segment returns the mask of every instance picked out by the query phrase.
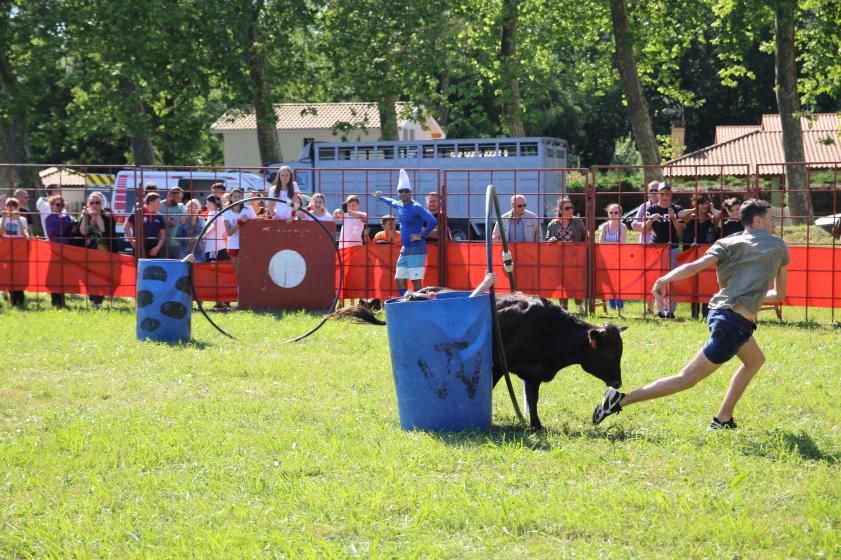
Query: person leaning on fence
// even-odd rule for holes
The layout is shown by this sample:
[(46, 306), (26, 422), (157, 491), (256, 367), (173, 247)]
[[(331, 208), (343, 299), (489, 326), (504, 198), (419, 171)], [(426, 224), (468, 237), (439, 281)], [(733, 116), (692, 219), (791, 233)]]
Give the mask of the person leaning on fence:
[[(571, 200), (568, 196), (561, 196), (557, 203), (557, 217), (550, 222), (547, 228), (546, 238), (548, 242), (555, 243), (584, 242), (587, 238), (587, 232), (586, 227), (582, 219), (574, 215), (574, 206)], [(576, 305), (580, 314), (585, 314), (583, 298), (575, 298)], [(563, 309), (568, 309), (568, 298), (560, 298), (559, 302)]]
[[(48, 213), (41, 211), (41, 215), (44, 220), (44, 227), (48, 240), (52, 243), (65, 244), (69, 244), (73, 233), (74, 221), (65, 211), (65, 203), (63, 199), (60, 195), (53, 195), (48, 199), (47, 203), (50, 210)], [(55, 293), (51, 292), (51, 303), (54, 308), (62, 308), (66, 307), (66, 299), (64, 293)]]
[(130, 215), (125, 224), (124, 229), (125, 236), (129, 241), (135, 252), (143, 258), (164, 258), (162, 249), (167, 239), (167, 230), (164, 218), (159, 212), (161, 205), (160, 195), (153, 191), (144, 195), (142, 232), (143, 236), (142, 242), (138, 245), (134, 226), (135, 214)]
[[(441, 207), (441, 195), (436, 191), (427, 192), (425, 201), (427, 210), (436, 218), (437, 222), (436, 226), (426, 238), (426, 243), (434, 243), (438, 242), (440, 238), (439, 233), (440, 226), (443, 222), (443, 211)], [(452, 235), (450, 229), (447, 226), (447, 240), (452, 240)]]
[(233, 208), (227, 211), (223, 216), (224, 223), (228, 237), (228, 255), (235, 271), (238, 275), (239, 269), (240, 237), (240, 232), (242, 228), (248, 221), (257, 219), (257, 216), (251, 206), (243, 202), (243, 191), (239, 188), (234, 188), (230, 193), (230, 202)]
[(334, 220), (333, 215), (325, 208), (325, 196), (321, 193), (314, 193), (311, 198), (310, 203), (307, 207), (309, 214), (300, 211), (299, 215), (300, 219), (304, 221), (311, 221), (316, 220), (324, 222), (333, 222)]
[[(541, 232), (539, 220), (536, 214), (527, 210), (527, 203), (526, 198), (522, 195), (516, 194), (511, 197), (511, 210), (504, 213), (501, 217), (507, 242), (541, 242)], [(498, 222), (494, 227), (492, 234), (493, 241), (497, 242), (501, 240), (501, 236), (499, 230)]]
[(400, 225), (402, 246), (397, 263), (395, 278), (400, 296), (404, 295), (408, 288), (408, 280), (412, 280), (413, 290), (420, 289), (425, 272), (427, 249), (425, 239), (429, 233), (437, 224), (436, 218), (422, 205), (411, 198), (412, 190), (408, 175), (405, 170), (401, 169), (397, 189), (399, 200), (395, 200), (384, 196), (382, 192), (378, 191), (373, 194), (376, 198), (397, 210), (397, 215)]
[(740, 233), (744, 231), (744, 226), (740, 220), (740, 214), (741, 202), (737, 197), (732, 197), (725, 200), (722, 206), (727, 215), (723, 221), (721, 227), (721, 236), (726, 237), (735, 233)]
[(363, 235), (368, 218), (366, 213), (359, 211), (360, 201), (357, 195), (352, 194), (347, 197), (343, 208), (335, 210), (333, 214), (334, 220), (342, 225), (338, 243), (340, 249), (364, 244), (363, 243)]
[[(52, 207), (50, 203), (50, 199), (55, 196), (61, 196), (61, 186), (57, 184), (49, 184), (44, 188), (45, 194), (36, 200), (36, 208), (40, 216), (42, 228), (47, 238), (49, 237), (46, 226), (46, 218), (53, 213)], [(67, 214), (67, 212), (65, 208), (62, 213)]]
[(167, 241), (164, 246), (164, 258), (175, 259), (179, 258), (181, 250), (181, 246), (180, 241), (177, 236), (177, 231), (180, 219), (185, 213), (185, 207), (182, 203), (183, 191), (179, 186), (174, 186), (169, 189), (166, 199), (162, 204), (160, 210), (163, 215), (166, 222), (166, 227)]
[[(39, 237), (43, 233), (35, 226), (41, 223), (37, 216), (37, 212), (32, 212), (29, 207), (29, 196), (26, 190), (22, 189), (15, 189), (13, 196), (17, 201), (19, 215), (25, 219), (27, 226), (27, 231), (28, 237)], [(33, 220), (35, 220), (35, 224), (33, 224)]]
[[(85, 241), (85, 248), (108, 252), (116, 252), (116, 224), (113, 215), (105, 206), (105, 197), (101, 192), (95, 191), (89, 195), (87, 204), (82, 213), (79, 224), (79, 231)], [(104, 295), (90, 294), (89, 300), (93, 307), (100, 308), (104, 300)]]
[[(712, 243), (717, 240), (719, 236), (716, 224), (721, 218), (721, 212), (715, 209), (708, 193), (700, 192), (694, 192), (691, 197), (692, 207), (678, 213), (678, 217), (684, 224), (682, 244), (682, 250), (684, 251), (701, 244)], [(696, 319), (702, 316), (705, 320), (709, 311), (708, 304), (691, 302), (691, 318)]]
[[(639, 206), (631, 225), (632, 230), (640, 233), (639, 240), (639, 244), (651, 244), (653, 240), (653, 232), (649, 231), (645, 232), (645, 224), (647, 219), (649, 206), (658, 204), (659, 200), (659, 193), (657, 192), (660, 182), (655, 180), (649, 183), (646, 189), (647, 193), (647, 199)], [(655, 313), (655, 308), (654, 300), (645, 296), (646, 305), (649, 313)]]
[(735, 356), (743, 363), (732, 378), (720, 408), (710, 423), (709, 429), (736, 429), (733, 412), (738, 401), (752, 379), (764, 363), (765, 358), (753, 335), (756, 328), (756, 315), (764, 303), (779, 303), (785, 298), (787, 285), (787, 266), (790, 261), (787, 246), (783, 240), (773, 235), (774, 217), (771, 205), (765, 201), (750, 199), (741, 206), (741, 220), (746, 229), (745, 233), (720, 239), (700, 258), (677, 268), (657, 280), (652, 290), (657, 299), (663, 297), (668, 283), (689, 278), (715, 264), (721, 290), (710, 300), (710, 311), (707, 322), (711, 335), (703, 347), (678, 375), (657, 380), (640, 389), (624, 394), (611, 387), (606, 390), (602, 403), (594, 410), (592, 419), (594, 425), (632, 404), (673, 394), (691, 388)]
[[(679, 220), (679, 213), (685, 208), (672, 202), (673, 193), (669, 184), (663, 182), (658, 185), (659, 200), (657, 204), (653, 204), (648, 208), (646, 221), (642, 232), (653, 232), (652, 244), (667, 245), (670, 250), (670, 269), (675, 269), (677, 265), (677, 257), (680, 251), (680, 242), (685, 225)], [(674, 313), (677, 307), (677, 303), (667, 296), (656, 301), (659, 318), (674, 318)]]
[[(179, 259), (182, 259), (193, 252), (193, 245), (201, 232), (205, 226), (205, 220), (201, 215), (201, 202), (197, 199), (191, 199), (185, 205), (185, 215), (180, 218), (177, 230), (177, 237), (181, 245)], [(201, 262), (205, 260), (204, 240), (201, 240), (194, 255), (196, 262)]]
[(382, 230), (375, 235), (373, 242), (379, 244), (402, 244), (401, 233), (396, 228), (396, 221), (393, 215), (385, 215), (381, 217)]
[(301, 192), (297, 182), (293, 181), (293, 177), (291, 168), (287, 166), (281, 166), (278, 170), (276, 177), (274, 186), (269, 190), (269, 196), (281, 199), (283, 203), (277, 203), (274, 201), (268, 201), (268, 213), (272, 219), (291, 222), (295, 216), (294, 210), (290, 204)]
[[(618, 203), (613, 203), (607, 206), (606, 211), (608, 215), (608, 220), (603, 223), (599, 228), (599, 243), (616, 243), (623, 244), (627, 242), (628, 228), (621, 220), (622, 212), (622, 208)], [(621, 311), (624, 307), (624, 302), (620, 299), (609, 299), (609, 304), (612, 309)]]
[[(208, 262), (222, 261), (227, 260), (227, 235), (223, 221), (217, 218), (210, 226), (205, 236), (205, 242), (204, 247), (205, 251), (204, 260)], [(207, 196), (204, 210), (209, 220), (221, 211), (221, 199), (215, 195)]]
[[(6, 199), (3, 214), (0, 218), (0, 232), (3, 238), (17, 238), (30, 239), (29, 229), (26, 217), (21, 214), (20, 209), (20, 205), (16, 197), (10, 197)], [(10, 303), (14, 306), (23, 308), (25, 304), (25, 295), (23, 290), (9, 290)], [(26, 262), (19, 263), (20, 266), (27, 266)]]

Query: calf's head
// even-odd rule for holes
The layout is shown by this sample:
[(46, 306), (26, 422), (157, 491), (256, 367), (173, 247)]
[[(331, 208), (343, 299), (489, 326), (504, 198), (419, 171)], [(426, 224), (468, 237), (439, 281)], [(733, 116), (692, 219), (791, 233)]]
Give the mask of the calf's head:
[(620, 327), (609, 322), (604, 328), (593, 328), (588, 331), (589, 344), (586, 348), (584, 358), (581, 363), (582, 369), (604, 381), (608, 385), (618, 389), (622, 385), (621, 372), (621, 361), (623, 349), (623, 345), (620, 332), (626, 330), (625, 326)]

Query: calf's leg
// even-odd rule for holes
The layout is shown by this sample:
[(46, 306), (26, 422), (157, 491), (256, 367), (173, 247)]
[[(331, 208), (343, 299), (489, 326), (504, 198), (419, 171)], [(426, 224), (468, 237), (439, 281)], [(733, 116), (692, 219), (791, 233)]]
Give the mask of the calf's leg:
[(539, 390), (540, 382), (529, 381), (525, 381), (525, 389), (531, 428), (535, 430), (539, 430), (543, 428), (542, 424), (538, 416), (537, 408), (537, 404), (539, 396)]

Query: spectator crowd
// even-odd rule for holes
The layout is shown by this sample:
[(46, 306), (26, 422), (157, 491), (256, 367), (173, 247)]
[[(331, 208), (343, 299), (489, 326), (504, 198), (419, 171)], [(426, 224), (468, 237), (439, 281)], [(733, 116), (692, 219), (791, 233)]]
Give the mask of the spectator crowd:
[[(360, 197), (354, 194), (347, 196), (341, 207), (331, 211), (325, 206), (325, 197), (322, 193), (304, 194), (294, 180), (291, 168), (282, 166), (268, 195), (281, 201), (248, 200), (264, 194), (256, 191), (245, 192), (238, 187), (228, 191), (224, 182), (215, 183), (203, 201), (197, 198), (184, 199), (184, 190), (176, 185), (162, 193), (152, 182), (145, 184), (141, 206), (142, 223), (136, 223), (136, 214), (129, 215), (124, 224), (124, 236), (134, 254), (144, 258), (181, 259), (192, 253), (198, 263), (230, 260), (235, 270), (239, 267), (240, 229), (249, 220), (312, 221), (334, 222), (340, 229), (336, 240), (340, 249), (369, 243), (401, 245), (403, 241), (394, 215), (380, 216), (381, 228), (372, 238), (368, 214), (361, 210)], [(673, 202), (672, 187), (667, 183), (654, 181), (647, 186), (644, 201), (630, 218), (623, 219), (623, 208), (615, 201), (605, 208), (606, 217), (595, 232), (597, 243), (628, 243), (628, 231), (638, 232), (639, 243), (667, 246), (672, 268), (677, 267), (677, 256), (681, 251), (744, 230), (739, 218), (740, 201), (735, 197), (724, 200), (721, 209), (716, 208), (709, 192), (694, 192), (687, 208)], [(73, 245), (106, 252), (120, 252), (124, 242), (118, 234), (118, 222), (102, 192), (90, 192), (78, 215), (69, 214), (59, 185), (48, 185), (32, 211), (28, 193), (22, 188), (1, 200), (0, 232), (4, 238), (44, 238), (53, 243)], [(575, 243), (588, 241), (589, 234), (584, 218), (576, 214), (575, 206), (569, 196), (559, 197), (553, 216), (543, 232), (543, 218), (528, 209), (528, 196), (516, 193), (510, 200), (511, 207), (500, 219), (507, 242)], [(425, 194), (425, 209), (437, 219), (437, 224), (423, 240), (427, 243), (437, 243), (441, 237), (440, 228), (445, 228), (440, 193), (432, 191)], [(665, 298), (646, 301), (650, 311), (664, 318), (674, 318), (676, 303)], [(11, 291), (7, 297), (13, 305), (24, 306), (23, 291)], [(66, 306), (64, 294), (52, 293), (51, 300), (55, 307)], [(706, 305), (692, 304), (692, 316), (696, 318), (707, 313)], [(609, 299), (611, 309), (622, 311), (624, 304), (621, 299)], [(101, 306), (104, 297), (91, 295), (89, 299), (94, 308)], [(498, 223), (491, 232), (496, 242), (503, 236)], [(578, 312), (584, 313), (584, 300), (575, 299)], [(197, 242), (208, 221), (212, 222), (202, 238)], [(233, 204), (219, 219), (211, 219)], [(568, 302), (564, 298), (560, 303), (566, 310)], [(447, 239), (452, 239), (450, 231), (446, 229)]]

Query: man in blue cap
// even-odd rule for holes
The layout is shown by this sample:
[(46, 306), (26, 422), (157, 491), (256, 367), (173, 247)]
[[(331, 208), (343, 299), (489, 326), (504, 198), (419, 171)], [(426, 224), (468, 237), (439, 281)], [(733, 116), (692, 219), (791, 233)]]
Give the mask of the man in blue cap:
[(408, 175), (405, 170), (401, 169), (397, 189), (399, 200), (395, 200), (384, 196), (380, 190), (372, 194), (381, 201), (396, 209), (401, 233), (402, 246), (396, 269), (395, 279), (401, 296), (407, 292), (408, 280), (412, 280), (414, 289), (419, 289), (425, 273), (425, 269), (427, 250), (425, 239), (437, 224), (437, 219), (422, 205), (412, 199), (412, 191)]

